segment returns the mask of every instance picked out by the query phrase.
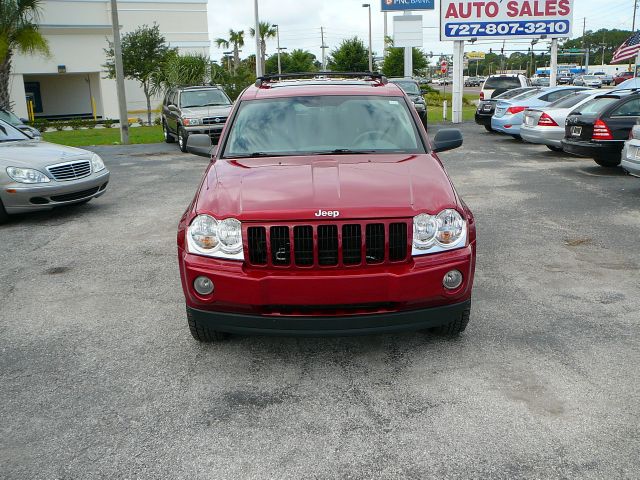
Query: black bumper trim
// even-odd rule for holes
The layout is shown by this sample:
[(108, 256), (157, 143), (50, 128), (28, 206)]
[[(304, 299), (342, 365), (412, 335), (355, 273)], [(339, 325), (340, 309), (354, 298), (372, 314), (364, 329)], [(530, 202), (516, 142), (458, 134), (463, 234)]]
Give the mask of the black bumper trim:
[(607, 142), (593, 142), (574, 140), (566, 138), (562, 140), (562, 147), (565, 152), (582, 157), (591, 158), (614, 155), (620, 156), (624, 143), (619, 141)]
[(287, 316), (266, 316), (204, 311), (187, 307), (189, 315), (199, 325), (216, 331), (239, 334), (291, 336), (340, 336), (409, 331), (415, 331), (447, 324), (459, 318), (466, 309), (470, 308), (471, 299), (461, 303), (418, 310), (373, 314), (335, 317)]
[(492, 115), (480, 114), (476, 113), (475, 116), (475, 120), (476, 124), (486, 126), (491, 126), (491, 121)]

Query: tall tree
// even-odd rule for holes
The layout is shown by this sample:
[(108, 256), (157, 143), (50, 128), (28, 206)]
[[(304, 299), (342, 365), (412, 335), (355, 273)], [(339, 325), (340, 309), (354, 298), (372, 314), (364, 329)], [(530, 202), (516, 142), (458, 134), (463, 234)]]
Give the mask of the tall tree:
[[(147, 106), (147, 120), (151, 125), (151, 105), (152, 85), (152, 76), (163, 67), (171, 51), (166, 43), (165, 38), (160, 32), (158, 24), (152, 26), (142, 25), (135, 30), (126, 34), (122, 38), (122, 48), (123, 68), (125, 77), (139, 82), (145, 95)], [(104, 66), (109, 78), (115, 78), (115, 59), (113, 43), (108, 41), (109, 46), (105, 50), (107, 61)]]
[(221, 47), (228, 50), (233, 45), (233, 54), (234, 70), (237, 70), (240, 65), (240, 50), (244, 45), (244, 31), (235, 31), (231, 29), (229, 32), (229, 39), (221, 38), (217, 38), (215, 42), (219, 49)]
[(368, 50), (361, 39), (354, 37), (350, 39), (344, 40), (338, 48), (331, 52), (328, 64), (329, 69), (334, 71), (353, 72), (364, 72), (369, 70)]
[[(400, 77), (404, 76), (404, 48), (389, 48), (382, 65), (382, 71), (386, 77)], [(427, 67), (429, 63), (425, 54), (423, 51), (417, 48), (412, 48), (413, 64), (413, 74), (422, 74)]]
[(42, 4), (40, 0), (0, 0), (0, 108), (10, 109), (9, 83), (12, 65), (12, 58), (15, 51), (25, 54), (32, 54), (39, 53), (49, 55), (48, 42), (38, 30), (38, 22)]
[[(261, 49), (261, 61), (263, 73), (265, 70), (266, 48), (266, 41), (267, 39), (276, 37), (277, 33), (276, 27), (275, 29), (270, 22), (259, 22), (259, 34)], [(251, 36), (255, 38), (256, 34), (255, 28), (251, 28), (250, 31)]]
[(170, 51), (162, 67), (154, 72), (151, 77), (151, 85), (152, 93), (161, 93), (165, 92), (170, 88), (181, 85), (202, 85), (211, 81), (212, 77), (212, 67), (209, 58), (205, 55), (196, 53), (180, 55), (175, 51)]
[[(281, 54), (281, 64), (283, 73), (295, 73), (312, 72), (317, 71), (315, 55), (308, 51), (300, 49), (296, 49), (291, 52)], [(267, 59), (265, 65), (265, 73), (273, 74), (278, 72), (278, 65), (277, 54), (274, 54)]]

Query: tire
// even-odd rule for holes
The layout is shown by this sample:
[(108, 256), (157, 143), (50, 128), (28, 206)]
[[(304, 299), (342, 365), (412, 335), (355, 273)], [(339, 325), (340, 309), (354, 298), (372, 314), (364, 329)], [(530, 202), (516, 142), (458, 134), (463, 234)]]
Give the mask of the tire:
[(167, 126), (165, 121), (163, 119), (162, 126), (164, 139), (165, 143), (175, 143), (175, 139), (170, 133)]
[(211, 343), (221, 341), (228, 338), (229, 334), (212, 330), (204, 326), (200, 325), (192, 315), (189, 309), (187, 309), (187, 315), (188, 323), (191, 334), (195, 340), (204, 343)]
[(514, 139), (518, 141), (522, 141), (522, 137), (519, 135), (511, 135)]
[(0, 225), (5, 223), (9, 220), (9, 216), (6, 212), (3, 205), (1, 199), (0, 201)]
[(181, 127), (178, 127), (177, 135), (178, 137), (178, 143), (180, 150), (184, 153), (188, 152), (187, 151), (187, 141), (188, 135), (185, 130)]
[(555, 152), (561, 152), (564, 150), (560, 147), (557, 147), (549, 145), (547, 145), (547, 148), (552, 151)]
[(457, 336), (464, 332), (470, 320), (470, 311), (471, 309), (470, 304), (460, 315), (458, 318), (452, 321), (447, 324), (429, 329), (429, 332), (438, 335), (453, 337)]
[(484, 125), (484, 129), (485, 128), (487, 132), (493, 133), (494, 131), (490, 125)]
[(621, 158), (620, 157), (616, 158), (615, 157), (612, 159), (608, 157), (595, 157), (594, 160), (597, 164), (603, 167), (608, 168), (615, 168), (619, 166), (621, 162)]

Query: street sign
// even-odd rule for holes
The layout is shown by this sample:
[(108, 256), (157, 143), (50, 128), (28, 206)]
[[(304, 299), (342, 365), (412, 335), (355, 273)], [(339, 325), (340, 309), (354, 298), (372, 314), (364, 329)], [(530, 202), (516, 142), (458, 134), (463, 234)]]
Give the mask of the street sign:
[(483, 60), (487, 57), (486, 56), (485, 52), (481, 52), (473, 51), (472, 52), (468, 52), (465, 54), (467, 59), (472, 60)]
[(573, 26), (574, 0), (549, 0), (545, 2), (537, 0), (520, 0), (479, 2), (474, 0), (441, 0), (441, 40), (463, 40), (473, 38), (497, 38), (501, 39), (516, 38), (540, 38), (543, 34), (550, 38), (560, 38), (571, 37)]
[(442, 61), (441, 64), (441, 72), (442, 74), (446, 74), (448, 71), (448, 62), (446, 61)]
[(435, 0), (381, 0), (381, 11), (396, 11), (429, 10), (435, 10)]

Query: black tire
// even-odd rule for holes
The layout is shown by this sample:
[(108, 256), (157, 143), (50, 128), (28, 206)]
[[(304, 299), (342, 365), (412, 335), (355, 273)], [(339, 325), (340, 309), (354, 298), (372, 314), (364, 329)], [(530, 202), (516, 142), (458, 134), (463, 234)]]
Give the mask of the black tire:
[(5, 223), (9, 220), (9, 216), (6, 212), (3, 205), (2, 201), (0, 199), (0, 225)]
[(165, 143), (175, 143), (175, 139), (168, 130), (168, 128), (165, 121), (163, 119), (162, 123), (163, 133)]
[(597, 164), (603, 167), (608, 168), (614, 168), (619, 166), (621, 162), (621, 158), (619, 157), (609, 158), (611, 157), (597, 157), (593, 159)]
[(453, 337), (457, 336), (464, 332), (470, 320), (470, 314), (471, 306), (469, 305), (461, 314), (458, 318), (452, 321), (447, 324), (429, 329), (429, 332), (438, 335)]
[(547, 145), (547, 148), (552, 151), (555, 152), (561, 152), (564, 150), (560, 147), (557, 147), (549, 145)]
[(187, 151), (187, 142), (188, 134), (183, 128), (179, 126), (178, 129), (177, 133), (178, 139), (178, 143), (180, 150), (184, 153), (188, 152)]
[(187, 309), (187, 315), (188, 323), (191, 334), (195, 340), (204, 343), (211, 343), (221, 341), (228, 338), (229, 334), (212, 330), (207, 327), (200, 325), (192, 315), (189, 309)]
[(484, 129), (485, 128), (487, 132), (493, 133), (494, 131), (490, 125), (484, 125)]
[(522, 137), (519, 135), (511, 135), (514, 139), (518, 141), (522, 141)]

